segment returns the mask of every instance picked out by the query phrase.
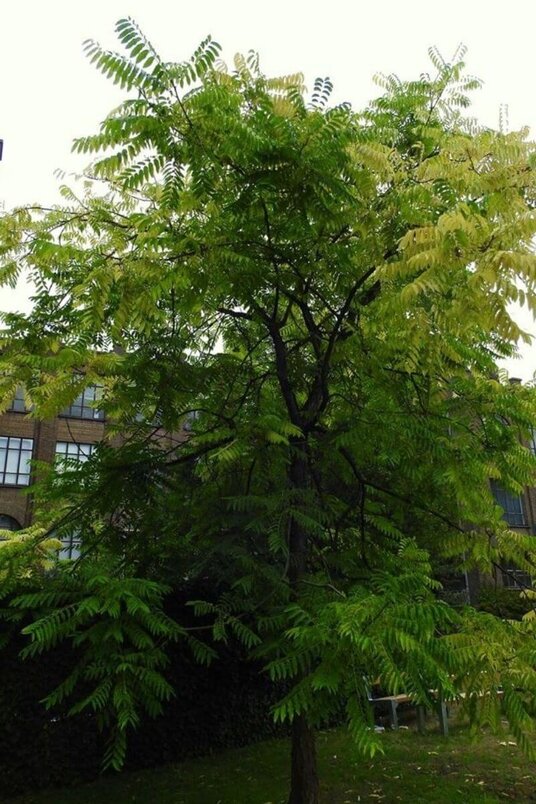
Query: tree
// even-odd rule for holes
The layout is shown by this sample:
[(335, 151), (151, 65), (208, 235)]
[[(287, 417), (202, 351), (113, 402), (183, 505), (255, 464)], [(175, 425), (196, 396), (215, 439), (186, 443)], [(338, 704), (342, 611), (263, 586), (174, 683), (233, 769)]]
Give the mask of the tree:
[[(270, 79), (261, 72), (256, 53), (236, 57), (232, 73), (219, 59), (219, 48), (209, 37), (186, 63), (165, 63), (131, 20), (121, 20), (116, 28), (125, 56), (86, 43), (90, 60), (130, 95), (102, 124), (97, 134), (74, 142), (78, 153), (101, 153), (82, 178), (80, 190), (63, 187), (64, 206), (17, 210), (1, 219), (2, 282), (12, 284), (25, 268), (36, 285), (31, 314), (6, 314), (2, 353), (4, 402), (22, 385), (37, 417), (54, 414), (89, 383), (103, 386), (101, 403), (122, 442), (108, 442), (81, 470), (53, 475), (41, 485), (43, 537), (77, 524), (83, 536), (85, 556), (44, 583), (44, 591), (16, 599), (17, 608), (38, 610), (29, 650), (41, 650), (62, 637), (90, 645), (89, 667), (99, 666), (98, 616), (142, 667), (125, 669), (125, 648), (107, 653), (105, 678), (82, 671), (51, 698), (76, 694), (78, 679), (97, 681), (94, 693), (74, 707), (92, 706), (117, 724), (109, 761), (119, 766), (140, 701), (155, 711), (169, 692), (161, 675), (160, 641), (183, 636), (204, 661), (212, 656), (198, 636), (164, 620), (154, 583), (199, 575), (213, 579), (215, 599), (192, 603), (216, 639), (236, 638), (265, 659), (271, 676), (290, 685), (274, 715), (292, 723), (291, 804), (318, 802), (314, 726), (344, 708), (352, 734), (364, 753), (381, 750), (367, 703), (368, 684), (379, 677), (386, 690), (408, 692), (423, 703), (460, 693), (474, 722), (497, 721), (500, 685), (511, 726), (527, 751), (536, 684), (532, 620), (514, 625), (468, 608), (457, 612), (439, 599), (432, 564), (441, 557), (489, 572), (506, 558), (531, 571), (535, 563), (532, 539), (509, 532), (488, 488), (491, 476), (516, 493), (534, 477), (534, 459), (523, 444), (536, 420), (533, 389), (511, 386), (496, 372), (496, 358), (513, 353), (521, 332), (508, 310), (514, 300), (533, 308), (536, 262), (531, 241), (536, 231), (534, 149), (525, 132), (509, 133), (481, 129), (462, 113), (479, 81), (464, 75), (461, 50), (451, 64), (430, 51), (437, 75), (406, 83), (393, 76), (378, 78), (385, 93), (361, 112), (329, 104), (331, 81), (317, 78), (309, 100), (300, 74)], [(176, 433), (187, 421), (190, 435), (162, 449), (158, 427)], [(117, 598), (103, 600), (106, 573), (114, 579)]]

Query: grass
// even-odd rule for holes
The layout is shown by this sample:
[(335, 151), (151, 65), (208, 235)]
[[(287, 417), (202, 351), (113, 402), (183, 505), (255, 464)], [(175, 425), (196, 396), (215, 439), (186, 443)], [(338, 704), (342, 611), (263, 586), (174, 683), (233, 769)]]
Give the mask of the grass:
[[(318, 748), (323, 803), (328, 804), (355, 804), (359, 802), (393, 802), (447, 804), (489, 804), (508, 801), (523, 802), (536, 801), (536, 764), (527, 761), (509, 737), (486, 735), (473, 742), (464, 728), (454, 728), (449, 739), (432, 732), (423, 736), (410, 729), (384, 735), (385, 754), (368, 761), (358, 757), (347, 733), (342, 730), (319, 733)], [(13, 804), (182, 804), (285, 804), (288, 785), (288, 740), (274, 740), (212, 756), (150, 770), (103, 777), (93, 783), (74, 788), (37, 793), (11, 800)]]

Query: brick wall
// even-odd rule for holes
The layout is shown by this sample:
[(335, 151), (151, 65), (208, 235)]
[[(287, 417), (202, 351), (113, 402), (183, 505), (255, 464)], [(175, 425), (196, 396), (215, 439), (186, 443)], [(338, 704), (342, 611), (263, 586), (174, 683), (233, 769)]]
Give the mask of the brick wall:
[[(82, 419), (60, 416), (48, 421), (37, 421), (22, 413), (8, 411), (0, 416), (0, 436), (13, 436), (34, 439), (33, 458), (45, 462), (51, 462), (54, 458), (57, 442), (61, 441), (92, 444), (100, 442), (104, 438), (106, 429), (105, 421)], [(0, 485), (0, 513), (12, 517), (22, 526), (31, 524), (32, 512), (31, 487), (13, 487)], [(526, 488), (522, 501), (526, 526), (512, 529), (525, 533), (534, 533), (536, 538), (536, 487)], [(493, 578), (486, 578), (476, 571), (467, 574), (467, 590), (472, 601), (477, 599), (481, 585), (492, 582), (502, 584), (504, 579), (499, 571)], [(186, 431), (171, 434), (160, 431), (153, 434), (157, 442), (165, 449), (169, 449), (178, 442), (185, 440), (188, 436)]]
[[(83, 443), (97, 443), (104, 438), (105, 424), (101, 421), (87, 420), (62, 417), (46, 421), (37, 421), (22, 413), (7, 412), (0, 416), (0, 436), (11, 436), (33, 439), (33, 459), (50, 463), (54, 458), (57, 441), (63, 441)], [(0, 485), (0, 513), (14, 518), (22, 526), (30, 525), (32, 514), (31, 488), (22, 486), (10, 486)]]
[[(104, 421), (59, 416), (52, 420), (42, 421), (35, 420), (23, 413), (9, 411), (0, 416), (0, 436), (13, 436), (33, 439), (33, 459), (49, 463), (54, 459), (57, 441), (94, 444), (103, 440), (107, 428)], [(13, 487), (0, 484), (0, 513), (14, 518), (22, 527), (31, 524), (32, 511), (31, 488), (21, 486)], [(154, 435), (156, 441), (165, 449), (170, 449), (173, 445), (187, 438), (187, 432), (170, 434), (158, 430)]]

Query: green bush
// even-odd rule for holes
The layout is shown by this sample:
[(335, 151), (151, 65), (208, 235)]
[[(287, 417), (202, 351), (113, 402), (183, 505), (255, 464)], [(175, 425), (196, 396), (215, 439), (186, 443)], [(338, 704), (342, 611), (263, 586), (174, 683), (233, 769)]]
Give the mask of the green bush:
[[(197, 664), (186, 647), (179, 642), (169, 650), (170, 663), (165, 674), (176, 692), (162, 716), (152, 720), (147, 718), (129, 742), (126, 767), (131, 769), (151, 766), (241, 745), (282, 733), (282, 728), (275, 726), (270, 710), (280, 692), (269, 682), (260, 665), (245, 661), (240, 649), (232, 645), (217, 648), (221, 656), (208, 668)], [(76, 658), (71, 648), (65, 644), (36, 658), (22, 660), (18, 654), (28, 641), (16, 636), (0, 653), (0, 800), (10, 795), (57, 785), (75, 784), (100, 774), (105, 740), (99, 733), (93, 715), (66, 716), (67, 706), (47, 711), (40, 702), (68, 673)], [(165, 608), (185, 610), (179, 593)]]

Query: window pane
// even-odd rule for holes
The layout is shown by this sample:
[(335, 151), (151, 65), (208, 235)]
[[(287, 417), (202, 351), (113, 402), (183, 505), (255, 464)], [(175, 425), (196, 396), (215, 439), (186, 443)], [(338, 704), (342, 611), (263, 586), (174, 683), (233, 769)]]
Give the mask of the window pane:
[(530, 575), (524, 571), (517, 568), (514, 564), (508, 563), (505, 567), (502, 575), (504, 587), (523, 589), (532, 586), (532, 583)]
[(26, 412), (26, 407), (24, 397), (24, 392), (22, 388), (18, 388), (9, 410), (17, 412)]
[(33, 439), (23, 439), (16, 437), (0, 437), (0, 484), (17, 485), (28, 485), (30, 481), (30, 462), (32, 457)]
[(81, 553), (81, 541), (79, 535), (75, 533), (64, 536), (61, 539), (62, 546), (59, 551), (58, 556), (60, 560), (73, 560), (79, 557)]
[(62, 411), (61, 415), (69, 417), (80, 418), (91, 420), (103, 420), (104, 416), (103, 412), (95, 409), (95, 402), (100, 398), (102, 389), (101, 386), (92, 385), (85, 388), (79, 396), (72, 402), (70, 406), (66, 408)]
[(525, 525), (525, 521), (521, 496), (517, 496), (512, 494), (500, 486), (496, 481), (491, 482), (491, 489), (497, 503), (502, 507), (504, 512), (503, 517), (509, 525), (519, 527)]
[(0, 514), (0, 529), (13, 531), (17, 531), (21, 529), (20, 524), (12, 517), (8, 515)]
[(19, 472), (23, 474), (30, 474), (30, 463), (32, 455), (31, 451), (21, 450), (21, 456), (19, 464)]
[(6, 472), (15, 473), (15, 475), (18, 471), (19, 467), (20, 452), (13, 449), (8, 450), (6, 469)]
[(56, 447), (56, 456), (62, 461), (84, 463), (93, 453), (95, 445), (91, 444), (85, 444), (70, 442), (57, 442)]

